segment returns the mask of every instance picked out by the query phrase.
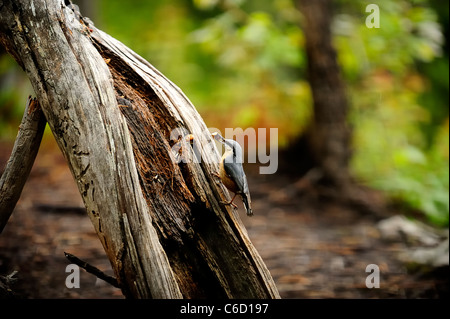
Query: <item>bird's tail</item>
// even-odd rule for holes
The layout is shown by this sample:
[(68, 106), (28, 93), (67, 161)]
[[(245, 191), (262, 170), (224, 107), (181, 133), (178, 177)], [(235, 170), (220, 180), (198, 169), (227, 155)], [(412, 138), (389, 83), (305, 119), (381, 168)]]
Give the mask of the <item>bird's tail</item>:
[(249, 195), (244, 193), (242, 193), (242, 198), (247, 214), (247, 216), (253, 216), (253, 213), (250, 205), (251, 201)]

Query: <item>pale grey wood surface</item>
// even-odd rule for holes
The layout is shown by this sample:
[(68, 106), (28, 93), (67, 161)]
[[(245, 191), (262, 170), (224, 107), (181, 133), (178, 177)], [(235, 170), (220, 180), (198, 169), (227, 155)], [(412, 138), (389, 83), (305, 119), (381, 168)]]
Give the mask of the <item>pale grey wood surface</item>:
[(16, 140), (9, 159), (1, 176), (0, 181), (0, 234), (1, 234), (11, 215), (19, 198), (37, 155), (46, 124), (46, 120), (36, 99), (29, 97), (25, 109)]

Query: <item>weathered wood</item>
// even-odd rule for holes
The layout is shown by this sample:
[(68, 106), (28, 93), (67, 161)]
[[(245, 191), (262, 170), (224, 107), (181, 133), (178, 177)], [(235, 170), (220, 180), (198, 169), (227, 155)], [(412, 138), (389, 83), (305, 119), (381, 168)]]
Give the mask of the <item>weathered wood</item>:
[(31, 81), (43, 111), (58, 144), (68, 162), (83, 199), (85, 206), (108, 256), (125, 295), (130, 297), (151, 298), (182, 298), (181, 294), (166, 256), (159, 242), (140, 187), (132, 152), (131, 140), (126, 123), (117, 106), (110, 73), (105, 63), (88, 38), (86, 27), (80, 23), (76, 15), (60, 1), (4, 1), (0, 7), (1, 39), (5, 47), (16, 59), (26, 72)]
[[(118, 41), (109, 36), (57, 0), (40, 1), (38, 9), (35, 2), (20, 0), (16, 6), (9, 0), (2, 8), (0, 38), (7, 48), (28, 73), (53, 133), (71, 168), (88, 212), (112, 264), (122, 290), (128, 297), (180, 298), (211, 297), (234, 298), (278, 298), (279, 294), (271, 276), (260, 256), (252, 244), (237, 213), (220, 202), (229, 198), (228, 192), (214, 174), (218, 169), (219, 154), (201, 117), (183, 93), (149, 63)], [(195, 140), (194, 147), (185, 144), (182, 149), (186, 163), (178, 163), (171, 148), (176, 141), (171, 134), (175, 128), (193, 134)], [(201, 162), (192, 161), (195, 156), (201, 157)]]
[(29, 175), (37, 154), (45, 128), (46, 120), (36, 99), (29, 96), (24, 113), (14, 145), (13, 149), (4, 171), (0, 179), (0, 234), (1, 234), (11, 215), (20, 196), (26, 181)]

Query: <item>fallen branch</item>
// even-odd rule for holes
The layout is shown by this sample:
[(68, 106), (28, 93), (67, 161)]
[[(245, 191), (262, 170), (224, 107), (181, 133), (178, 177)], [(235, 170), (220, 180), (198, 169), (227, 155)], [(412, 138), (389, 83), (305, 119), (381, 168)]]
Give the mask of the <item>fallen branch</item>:
[(57, 214), (71, 214), (85, 216), (86, 213), (86, 209), (84, 207), (74, 206), (53, 205), (43, 204), (39, 204), (34, 206), (35, 209), (39, 211), (48, 213)]
[(66, 258), (71, 262), (84, 269), (89, 273), (93, 274), (94, 275), (98, 278), (110, 284), (115, 287), (120, 289), (120, 287), (116, 278), (108, 275), (99, 269), (80, 259), (72, 254), (65, 252), (64, 253)]
[(10, 217), (19, 199), (25, 183), (29, 175), (39, 148), (42, 138), (46, 123), (46, 120), (36, 99), (29, 96), (27, 102), (23, 118), (21, 123), (19, 129), (11, 155), (6, 165), (5, 170), (0, 179), (0, 232), (1, 234)]

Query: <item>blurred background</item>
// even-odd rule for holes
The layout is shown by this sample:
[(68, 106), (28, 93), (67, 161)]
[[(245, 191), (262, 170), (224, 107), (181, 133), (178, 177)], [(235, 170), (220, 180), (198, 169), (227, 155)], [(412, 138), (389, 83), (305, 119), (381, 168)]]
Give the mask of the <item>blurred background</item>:
[[(93, 20), (96, 26), (122, 42), (146, 59), (183, 90), (201, 115), (207, 126), (223, 130), (227, 127), (279, 128), (280, 172), (273, 176), (254, 176), (250, 178), (250, 188), (255, 188), (256, 207), (267, 211), (266, 218), (277, 220), (281, 231), (289, 232), (283, 226), (289, 219), (287, 214), (305, 211), (309, 201), (296, 201), (302, 193), (286, 185), (298, 186), (308, 169), (291, 172), (284, 167), (293, 165), (292, 153), (307, 159), (308, 154), (299, 152), (299, 146), (314, 117), (314, 103), (309, 82), (305, 30), (301, 27), (304, 19), (295, 0), (154, 0), (150, 1), (82, 0), (76, 1), (83, 15)], [(332, 43), (335, 48), (348, 102), (347, 120), (351, 129), (349, 171), (356, 181), (387, 199), (388, 206), (439, 229), (449, 228), (449, 83), (448, 47), (449, 2), (436, 0), (381, 0), (376, 2), (380, 9), (380, 28), (367, 28), (366, 23), (368, 1), (333, 0), (331, 21)], [(0, 158), (1, 170), (8, 157), (23, 113), (27, 96), (34, 93), (25, 74), (4, 50), (0, 47)], [(303, 297), (312, 295), (288, 294), (293, 285), (308, 287), (311, 282), (295, 273), (277, 272), (277, 258), (258, 247), (279, 285), (287, 285), (284, 296)], [(51, 133), (47, 128), (40, 156), (41, 163), (50, 169), (57, 161), (50, 154), (56, 151)], [(267, 221), (255, 218), (248, 226), (250, 235), (256, 234), (255, 245), (262, 242), (268, 231)], [(338, 212), (331, 212), (325, 224), (342, 217), (346, 225), (352, 225), (361, 214), (349, 214), (346, 206)], [(335, 256), (327, 262), (334, 269), (346, 270), (348, 262)], [(303, 254), (292, 262), (311, 270), (311, 259)], [(311, 210), (311, 215), (304, 214), (299, 223), (305, 224), (317, 215), (317, 210)], [(404, 291), (397, 294), (390, 292), (386, 296), (409, 297)], [(301, 241), (300, 230), (296, 229), (291, 235)], [(335, 293), (311, 296), (341, 297)], [(77, 198), (71, 206), (82, 206)], [(268, 188), (275, 184), (280, 192)], [(345, 253), (331, 249), (337, 256)], [(256, 175), (251, 166), (248, 175)], [(283, 207), (289, 201), (295, 206)]]

